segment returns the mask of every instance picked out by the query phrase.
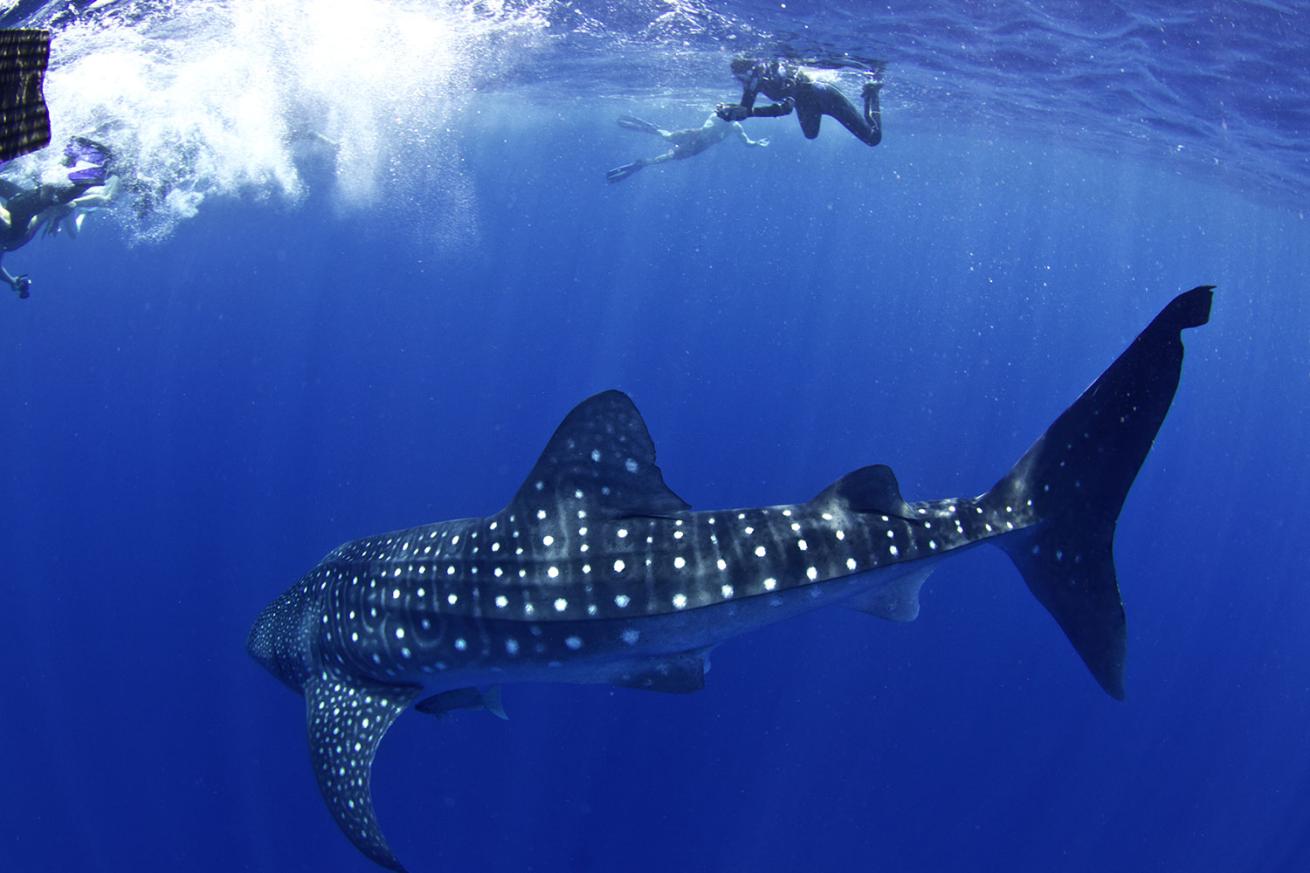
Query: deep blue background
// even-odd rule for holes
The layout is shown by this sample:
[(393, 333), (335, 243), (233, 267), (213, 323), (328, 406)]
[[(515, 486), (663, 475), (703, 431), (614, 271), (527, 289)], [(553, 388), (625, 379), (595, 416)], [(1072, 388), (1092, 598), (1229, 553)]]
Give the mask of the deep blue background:
[[(679, 870), (1294, 871), (1309, 869), (1310, 596), (1306, 587), (1309, 238), (1303, 218), (1154, 166), (1116, 163), (1046, 144), (906, 125), (873, 152), (835, 130), (810, 144), (790, 122), (752, 129), (775, 139), (767, 151), (732, 144), (608, 187), (602, 171), (658, 145), (613, 127), (614, 115), (648, 107), (616, 104), (501, 121), (486, 112), (462, 140), (473, 203), (464, 213), (425, 212), (421, 185), (399, 204), (348, 211), (320, 192), (301, 205), (216, 201), (162, 245), (126, 247), (110, 222), (93, 218), (81, 238), (34, 244), (5, 263), (36, 278), (31, 301), (0, 300), (0, 496), (0, 761), (0, 870), (370, 871), (324, 811), (307, 761), (302, 703), (244, 654), (245, 633), (258, 610), (341, 540), (500, 507), (571, 404), (606, 386), (628, 390), (647, 417), (669, 485), (698, 508), (804, 500), (851, 467), (888, 462), (912, 499), (983, 491), (1176, 292), (1204, 282), (1219, 285), (1212, 325), (1190, 334), (1179, 396), (1122, 515), (1116, 551), (1131, 630), (1127, 703), (1106, 698), (1000, 552), (982, 550), (944, 564), (925, 589), (920, 621), (904, 626), (832, 609), (723, 645), (703, 693), (682, 698), (600, 687), (510, 686), (508, 724), (471, 712), (439, 722), (407, 714), (384, 741), (373, 777), (379, 817), (393, 846), (414, 872)], [(699, 124), (701, 112), (665, 109), (661, 123)]]

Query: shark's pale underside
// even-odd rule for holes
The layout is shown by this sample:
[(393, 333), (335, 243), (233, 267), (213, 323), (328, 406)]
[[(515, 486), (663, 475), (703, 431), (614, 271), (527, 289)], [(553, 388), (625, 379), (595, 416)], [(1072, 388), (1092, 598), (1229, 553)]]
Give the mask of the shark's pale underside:
[(482, 704), (502, 715), (498, 699), (477, 687), (523, 681), (597, 683), (678, 693), (702, 688), (708, 651), (728, 637), (820, 607), (842, 603), (894, 621), (917, 617), (919, 588), (940, 558), (986, 541), (1008, 553), (1034, 595), (1057, 621), (1099, 684), (1116, 699), (1123, 696), (1125, 620), (1111, 551), (1120, 508), (1175, 395), (1183, 356), (1181, 331), (1208, 321), (1212, 288), (1202, 285), (1175, 298), (994, 487), (977, 497), (906, 502), (887, 466), (858, 468), (806, 502), (760, 508), (694, 511), (665, 484), (646, 425), (626, 394), (610, 390), (582, 402), (564, 419), (519, 491), (502, 511), (487, 517), (446, 521), (350, 542), (337, 548), (260, 614), (247, 643), (253, 656), (306, 699), (310, 753), (321, 792), (341, 829), (366, 856), (387, 868), (402, 870), (378, 827), (371, 802), (370, 773), (377, 746), (392, 722), (416, 700), (426, 713)]

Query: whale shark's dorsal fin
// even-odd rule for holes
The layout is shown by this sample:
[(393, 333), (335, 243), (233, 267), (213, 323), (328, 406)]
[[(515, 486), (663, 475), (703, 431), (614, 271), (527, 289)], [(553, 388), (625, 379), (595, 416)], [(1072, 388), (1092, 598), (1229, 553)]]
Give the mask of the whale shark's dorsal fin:
[(389, 869), (403, 872), (403, 868), (390, 850), (376, 820), (371, 799), (371, 767), (380, 741), (392, 723), (421, 692), (417, 688), (377, 685), (356, 677), (341, 676), (325, 671), (311, 677), (305, 684), (310, 753), (319, 787), (329, 809), (341, 829), (360, 851), (377, 863)]
[(843, 476), (810, 501), (815, 506), (838, 506), (847, 511), (882, 514), (890, 517), (911, 518), (911, 510), (902, 497), (897, 480), (890, 468), (885, 465), (873, 465), (857, 469)]
[(615, 389), (595, 395), (579, 404), (564, 418), (507, 510), (527, 512), (546, 506), (557, 507), (580, 501), (589, 512), (611, 518), (670, 515), (691, 508), (666, 485), (655, 458), (655, 447), (640, 413), (627, 395)]

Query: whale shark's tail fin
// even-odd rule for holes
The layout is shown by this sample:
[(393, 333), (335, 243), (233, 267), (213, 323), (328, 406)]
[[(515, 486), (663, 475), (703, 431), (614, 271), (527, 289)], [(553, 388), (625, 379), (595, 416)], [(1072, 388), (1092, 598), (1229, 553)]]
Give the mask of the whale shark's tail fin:
[(1047, 430), (1008, 473), (982, 499), (983, 505), (1021, 507), (1033, 524), (994, 541), (1011, 557), (1033, 594), (1055, 618), (1105, 692), (1122, 700), (1126, 640), (1125, 619), (1113, 562), (1113, 534), (1122, 505), (1171, 404), (1178, 386), (1183, 356), (1181, 330), (1206, 324), (1211, 308), (1212, 286), (1199, 286), (1175, 298), (1100, 377)]

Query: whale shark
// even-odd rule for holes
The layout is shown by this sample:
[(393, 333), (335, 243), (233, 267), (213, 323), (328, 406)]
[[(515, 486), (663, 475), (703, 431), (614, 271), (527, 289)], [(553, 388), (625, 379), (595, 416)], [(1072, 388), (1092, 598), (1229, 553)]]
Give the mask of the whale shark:
[(339, 828), (362, 853), (386, 869), (404, 870), (381, 833), (371, 800), (371, 768), (378, 745), (394, 720), (409, 707), (437, 715), (459, 708), (486, 708), (501, 717), (499, 686), (520, 682), (600, 683), (677, 694), (703, 688), (710, 650), (728, 638), (822, 607), (842, 604), (888, 620), (907, 621), (918, 616), (920, 586), (941, 560), (980, 544), (996, 545), (1009, 556), (1033, 595), (1057, 622), (1097, 683), (1112, 697), (1122, 699), (1127, 630), (1112, 552), (1120, 509), (1176, 395), (1183, 357), (1182, 331), (1209, 322), (1213, 286), (1199, 286), (1176, 297), (994, 486), (978, 496), (906, 501), (888, 466), (859, 467), (802, 503), (696, 512), (666, 484), (646, 425), (628, 395), (613, 390), (594, 395), (569, 411), (510, 503), (494, 515), (438, 522), (347, 542), (334, 550), (259, 614), (247, 642), (252, 656), (305, 699), (311, 762), (322, 795)]

